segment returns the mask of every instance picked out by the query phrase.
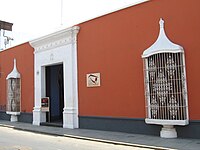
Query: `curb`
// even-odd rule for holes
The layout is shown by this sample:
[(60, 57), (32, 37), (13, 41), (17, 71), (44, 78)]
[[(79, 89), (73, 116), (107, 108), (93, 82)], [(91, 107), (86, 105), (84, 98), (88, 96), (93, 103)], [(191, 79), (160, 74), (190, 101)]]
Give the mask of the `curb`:
[(105, 140), (96, 138), (92, 138), (80, 136), (71, 135), (67, 134), (64, 134), (63, 136), (71, 138), (74, 138), (83, 140), (87, 140), (91, 141), (104, 143), (118, 145), (129, 146), (134, 147), (145, 148), (157, 150), (169, 150), (169, 149), (171, 150), (175, 150), (176, 149), (166, 148), (154, 146), (150, 146), (138, 144), (127, 143), (125, 142), (121, 142), (109, 140)]
[(114, 141), (110, 140), (105, 140), (96, 138), (92, 138), (85, 136), (79, 136), (68, 134), (61, 134), (49, 132), (40, 131), (36, 130), (29, 129), (13, 126), (12, 125), (0, 124), (0, 126), (14, 129), (18, 130), (31, 132), (35, 133), (48, 135), (55, 136), (61, 136), (71, 138), (84, 140), (98, 142), (110, 144), (126, 146), (136, 147), (141, 148), (145, 148), (157, 150), (176, 150), (171, 148), (166, 148), (154, 146), (151, 146), (139, 144), (135, 144), (123, 142)]

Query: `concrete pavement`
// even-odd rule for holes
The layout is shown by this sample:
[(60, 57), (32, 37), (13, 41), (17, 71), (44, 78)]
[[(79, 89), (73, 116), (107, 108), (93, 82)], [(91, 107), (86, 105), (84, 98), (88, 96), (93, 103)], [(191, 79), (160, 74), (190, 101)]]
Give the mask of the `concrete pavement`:
[(66, 129), (58, 127), (40, 126), (35, 126), (31, 124), (19, 122), (11, 122), (3, 120), (0, 120), (0, 126), (5, 127), (33, 132), (45, 134), (48, 134), (56, 136), (64, 136), (68, 137), (94, 141), (107, 143), (124, 145), (128, 146), (132, 146), (148, 148), (157, 149), (170, 149), (191, 150), (199, 150), (200, 148), (200, 139), (185, 139), (181, 138), (173, 139), (165, 139), (155, 136), (144, 135), (138, 134), (132, 134), (119, 132), (101, 131), (97, 130), (79, 129)]

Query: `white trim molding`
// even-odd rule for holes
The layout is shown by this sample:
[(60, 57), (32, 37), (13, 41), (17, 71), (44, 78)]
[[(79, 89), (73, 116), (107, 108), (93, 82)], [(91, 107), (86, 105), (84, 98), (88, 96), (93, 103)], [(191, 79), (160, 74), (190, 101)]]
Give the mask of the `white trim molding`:
[(34, 40), (30, 41), (30, 45), (35, 49), (34, 54), (34, 73), (35, 85), (34, 89), (35, 89), (33, 117), (33, 125), (40, 125), (41, 122), (46, 122), (46, 117), (45, 113), (41, 111), (41, 98), (46, 96), (45, 81), (45, 67), (58, 64), (63, 64), (64, 89), (64, 97), (63, 120), (63, 128), (79, 128), (78, 121), (78, 99), (77, 64), (77, 35), (79, 31), (79, 26), (75, 26), (70, 28), (65, 29)]
[(189, 124), (189, 120), (171, 120), (157, 119), (152, 119), (146, 118), (145, 121), (147, 124), (151, 124), (164, 125), (179, 125), (184, 126), (188, 124)]

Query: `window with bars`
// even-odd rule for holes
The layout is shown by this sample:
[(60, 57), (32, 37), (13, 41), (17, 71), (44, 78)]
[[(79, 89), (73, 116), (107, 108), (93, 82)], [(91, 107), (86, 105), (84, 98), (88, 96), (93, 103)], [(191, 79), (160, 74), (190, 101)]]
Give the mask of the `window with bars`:
[(185, 68), (184, 57), (184, 53), (180, 52), (178, 53), (160, 53), (152, 55), (144, 59), (144, 63), (145, 85), (146, 106), (147, 112), (147, 118), (152, 119), (176, 120), (187, 120), (187, 101), (186, 99), (187, 97)]
[(9, 112), (20, 112), (21, 108), (20, 106), (21, 104), (21, 81), (20, 74), (17, 69), (16, 64), (16, 59), (14, 59), (14, 65), (13, 69), (10, 74), (9, 73), (6, 79), (7, 81), (7, 104), (6, 111)]
[(20, 96), (21, 91), (20, 80), (19, 78), (11, 78), (7, 80), (7, 111), (12, 112), (20, 112), (20, 102), (21, 94)]
[(187, 92), (186, 79), (185, 58), (184, 51), (183, 47), (170, 41), (165, 33), (164, 26), (164, 21), (161, 17), (159, 22), (160, 26), (160, 29), (158, 37), (156, 41), (148, 48), (143, 52), (142, 56), (144, 64), (144, 75), (146, 107), (146, 117), (145, 122), (148, 124), (154, 124), (163, 125), (163, 126), (160, 132), (160, 136), (164, 138), (173, 138), (177, 137), (177, 133), (174, 125), (187, 125), (189, 122), (188, 107)]

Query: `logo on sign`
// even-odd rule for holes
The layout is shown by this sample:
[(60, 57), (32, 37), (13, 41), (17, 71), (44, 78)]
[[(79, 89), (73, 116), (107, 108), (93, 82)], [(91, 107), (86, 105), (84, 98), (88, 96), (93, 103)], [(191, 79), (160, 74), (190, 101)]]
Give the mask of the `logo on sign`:
[(91, 74), (87, 74), (87, 87), (95, 87), (100, 86), (100, 73), (89, 73)]

